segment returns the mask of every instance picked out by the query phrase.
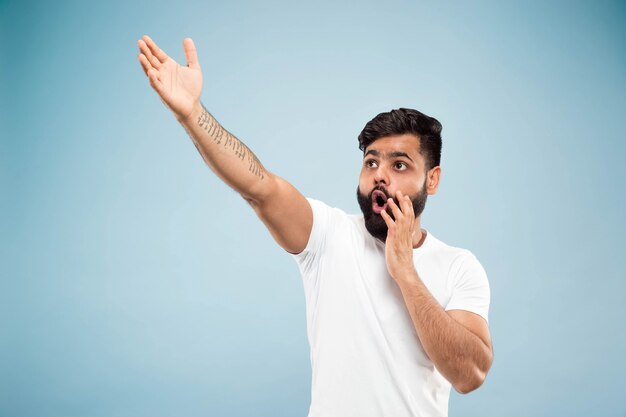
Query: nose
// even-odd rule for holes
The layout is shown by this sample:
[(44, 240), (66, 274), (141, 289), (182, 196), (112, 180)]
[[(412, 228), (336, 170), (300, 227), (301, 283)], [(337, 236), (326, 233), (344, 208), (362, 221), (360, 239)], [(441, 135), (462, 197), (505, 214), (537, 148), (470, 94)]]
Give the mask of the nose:
[(377, 168), (374, 176), (374, 180), (376, 185), (380, 184), (389, 185), (389, 179), (388, 174), (385, 168), (382, 165)]

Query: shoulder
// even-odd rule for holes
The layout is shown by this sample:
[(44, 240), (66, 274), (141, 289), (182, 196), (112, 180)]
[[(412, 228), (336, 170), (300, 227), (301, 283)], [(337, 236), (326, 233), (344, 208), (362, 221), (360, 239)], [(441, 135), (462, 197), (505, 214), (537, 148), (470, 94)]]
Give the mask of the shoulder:
[(443, 244), (443, 241), (440, 246), (442, 253), (445, 253), (446, 264), (442, 267), (450, 297), (444, 305), (446, 311), (455, 310), (464, 310), (477, 314), (482, 317), (488, 322), (488, 316), (491, 293), (487, 274), (475, 255), (470, 250)]
[(481, 275), (485, 274), (483, 267), (473, 252), (467, 249), (450, 245), (445, 243), (437, 238), (431, 235), (431, 239), (429, 247), (430, 256), (434, 257), (439, 262), (447, 266), (448, 268), (448, 275), (452, 277), (462, 275), (464, 271), (471, 270), (469, 271), (480, 273)]
[[(313, 213), (313, 224), (308, 243), (305, 249), (302, 253), (317, 253), (328, 250), (337, 245), (341, 245), (345, 243), (344, 239), (350, 239), (358, 231), (360, 235), (359, 222), (359, 216), (353, 215), (349, 215), (344, 211), (336, 207), (332, 207), (321, 201), (313, 198), (307, 197)], [(361, 223), (363, 222), (361, 217)]]
[(319, 200), (306, 197), (311, 207), (313, 215), (313, 229), (320, 235), (325, 235), (329, 232), (349, 223), (350, 217), (346, 212), (338, 208), (329, 205)]
[(467, 257), (473, 257), (472, 252), (467, 249), (462, 248), (450, 245), (435, 237), (432, 233), (428, 232), (428, 244), (426, 251), (430, 256), (434, 256), (451, 263), (458, 259), (461, 259)]
[(305, 198), (309, 203), (313, 211), (314, 215), (330, 215), (336, 217), (348, 217), (348, 215), (342, 210), (338, 208), (330, 206), (322, 201), (313, 198), (307, 197)]
[(352, 225), (364, 228), (363, 215), (361, 214), (349, 214), (339, 208), (331, 206), (326, 203), (319, 200), (308, 197), (306, 198), (312, 209), (314, 217), (320, 223), (338, 224), (343, 223), (347, 225)]

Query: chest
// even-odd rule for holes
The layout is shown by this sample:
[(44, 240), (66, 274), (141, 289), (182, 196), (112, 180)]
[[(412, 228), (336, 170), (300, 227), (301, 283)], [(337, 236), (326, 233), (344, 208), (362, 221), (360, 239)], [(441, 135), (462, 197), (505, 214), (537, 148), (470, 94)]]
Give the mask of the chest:
[[(354, 235), (350, 241), (336, 241), (329, 252), (331, 256), (327, 257), (324, 267), (322, 291), (332, 299), (340, 297), (342, 303), (353, 304), (362, 308), (371, 309), (382, 322), (406, 315), (407, 309), (403, 295), (398, 285), (388, 272), (386, 262), (384, 245), (372, 240), (368, 240)], [(414, 257), (415, 269), (432, 296), (445, 308), (450, 299), (451, 295), (447, 280), (449, 271), (427, 253), (421, 253), (415, 252)]]

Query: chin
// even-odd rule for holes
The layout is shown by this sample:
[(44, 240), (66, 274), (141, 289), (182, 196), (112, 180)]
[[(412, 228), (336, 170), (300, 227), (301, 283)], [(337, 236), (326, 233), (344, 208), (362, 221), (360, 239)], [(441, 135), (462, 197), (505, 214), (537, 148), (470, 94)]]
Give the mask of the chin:
[(368, 231), (373, 237), (385, 242), (387, 236), (388, 228), (384, 220), (381, 215), (374, 212), (372, 208), (371, 192), (369, 197), (361, 194), (357, 186), (357, 200), (364, 216), (364, 220), (365, 226)]
[[(364, 217), (365, 227), (372, 236), (384, 242), (386, 241), (388, 228), (384, 220), (381, 215), (374, 212), (372, 208), (372, 192), (378, 188), (372, 189), (368, 196), (361, 194), (358, 185), (357, 187), (357, 200)], [(418, 218), (424, 210), (427, 198), (426, 185), (425, 181), (422, 190), (415, 195), (411, 197), (412, 204), (415, 218)], [(387, 209), (387, 213), (393, 218), (393, 216)], [(392, 199), (398, 204), (396, 198)]]

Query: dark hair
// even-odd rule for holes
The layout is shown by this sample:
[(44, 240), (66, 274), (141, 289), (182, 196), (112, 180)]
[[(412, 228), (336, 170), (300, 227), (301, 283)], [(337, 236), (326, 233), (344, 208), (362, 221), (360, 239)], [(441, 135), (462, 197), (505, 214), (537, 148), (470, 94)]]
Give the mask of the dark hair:
[(406, 134), (414, 134), (420, 140), (420, 152), (423, 156), (426, 162), (426, 170), (429, 170), (436, 166), (440, 165), (442, 143), (441, 136), (442, 125), (439, 121), (420, 112), (413, 109), (401, 108), (379, 114), (366, 124), (364, 128), (358, 137), (359, 145), (359, 149), (363, 151), (373, 142), (383, 137)]

